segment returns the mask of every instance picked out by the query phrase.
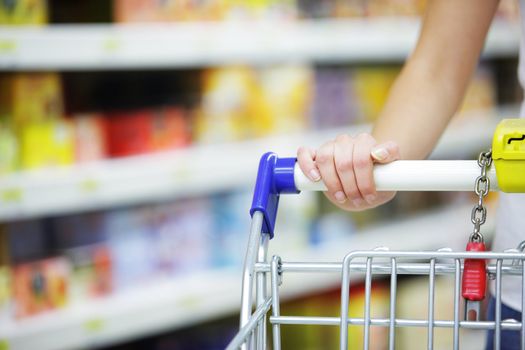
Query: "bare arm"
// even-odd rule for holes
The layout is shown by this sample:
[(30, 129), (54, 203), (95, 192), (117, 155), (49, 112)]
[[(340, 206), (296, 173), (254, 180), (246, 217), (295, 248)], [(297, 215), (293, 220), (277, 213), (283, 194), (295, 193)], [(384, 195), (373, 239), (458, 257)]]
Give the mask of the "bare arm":
[(314, 181), (322, 179), (328, 189), (326, 195), (333, 203), (347, 210), (362, 210), (385, 203), (393, 197), (394, 193), (376, 192), (372, 172), (374, 162), (386, 163), (399, 158), (410, 159), (423, 159), (430, 153), (463, 99), (466, 88), (476, 65), (489, 27), (497, 7), (499, 0), (429, 0), (421, 32), (415, 51), (408, 60), (391, 90), (389, 97), (382, 113), (375, 125), (372, 135), (362, 134), (355, 137), (348, 135), (342, 135), (326, 143), (316, 150), (301, 147), (298, 152), (298, 161), (302, 171)]
[(448, 122), (457, 110), (463, 99), (465, 91), (478, 60), (489, 27), (499, 1), (495, 0), (435, 0), (429, 1), (419, 40), (414, 52), (407, 62), (391, 90), (388, 100), (380, 117), (376, 123), (372, 134), (378, 142), (389, 140), (395, 141), (399, 146), (402, 159), (424, 159), (432, 150), (445, 128)]

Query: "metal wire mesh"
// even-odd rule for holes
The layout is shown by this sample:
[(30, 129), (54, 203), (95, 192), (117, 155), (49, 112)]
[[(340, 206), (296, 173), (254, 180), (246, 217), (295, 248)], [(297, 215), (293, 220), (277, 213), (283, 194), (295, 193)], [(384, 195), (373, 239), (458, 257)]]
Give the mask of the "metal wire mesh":
[[(388, 327), (388, 349), (394, 349), (396, 340), (396, 328), (426, 328), (427, 348), (433, 350), (435, 341), (434, 328), (447, 328), (453, 331), (453, 349), (459, 349), (460, 341), (460, 329), (494, 330), (494, 349), (500, 348), (502, 330), (511, 330), (521, 333), (521, 349), (525, 350), (525, 316), (520, 320), (501, 320), (501, 293), (502, 277), (506, 275), (521, 277), (522, 299), (522, 310), (525, 303), (525, 273), (523, 267), (525, 254), (518, 250), (510, 250), (502, 253), (488, 252), (455, 252), (448, 250), (424, 252), (398, 251), (390, 251), (383, 249), (367, 251), (357, 251), (347, 254), (341, 263), (282, 262), (280, 257), (274, 256), (271, 262), (266, 262), (266, 256), (259, 256), (259, 262), (254, 264), (253, 272), (257, 275), (257, 308), (245, 326), (230, 345), (229, 349), (240, 347), (260, 349), (266, 349), (266, 314), (271, 309), (269, 321), (272, 326), (273, 349), (281, 349), (281, 325), (297, 325), (340, 326), (340, 349), (348, 349), (348, 328), (352, 326), (360, 326), (364, 328), (362, 343), (365, 350), (370, 348), (371, 327)], [(279, 294), (281, 281), (288, 273), (329, 273), (341, 273), (341, 302), (340, 315), (331, 317), (281, 315)], [(496, 309), (494, 321), (478, 320), (467, 320), (460, 314), (461, 292), (461, 276), (465, 259), (483, 259), (489, 261), (487, 268), (489, 279), (495, 282), (494, 294)], [(427, 319), (398, 317), (396, 307), (399, 275), (418, 275), (428, 277)], [(377, 276), (390, 276), (389, 316), (385, 318), (371, 317), (371, 295), (372, 279)], [(435, 319), (436, 277), (441, 275), (450, 276), (453, 280), (453, 316), (449, 319)], [(364, 275), (365, 288), (363, 317), (350, 317), (348, 311), (352, 301), (350, 297), (351, 281), (354, 275)], [(266, 286), (265, 281), (268, 274), (271, 282), (270, 296), (266, 296)]]

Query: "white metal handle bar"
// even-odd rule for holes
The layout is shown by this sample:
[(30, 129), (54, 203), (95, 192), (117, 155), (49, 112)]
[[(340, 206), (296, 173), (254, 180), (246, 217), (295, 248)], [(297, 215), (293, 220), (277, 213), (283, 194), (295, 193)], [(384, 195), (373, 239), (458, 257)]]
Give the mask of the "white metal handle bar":
[[(377, 191), (473, 191), (476, 179), (480, 174), (480, 167), (475, 160), (401, 160), (387, 164), (374, 166), (373, 174)], [(296, 163), (294, 171), (294, 179), (296, 188), (301, 191), (326, 191), (326, 186), (322, 181), (314, 182), (306, 177)], [(495, 168), (492, 166), (487, 173), (490, 180), (490, 190), (494, 191), (498, 190), (498, 186)]]

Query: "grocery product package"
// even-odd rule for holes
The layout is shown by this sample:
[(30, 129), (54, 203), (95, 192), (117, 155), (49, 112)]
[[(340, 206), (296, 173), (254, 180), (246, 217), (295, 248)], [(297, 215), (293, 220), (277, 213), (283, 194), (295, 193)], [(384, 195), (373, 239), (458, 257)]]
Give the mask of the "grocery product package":
[(156, 267), (166, 275), (174, 276), (211, 267), (212, 259), (212, 233), (214, 229), (213, 224), (213, 215), (210, 201), (206, 199), (188, 199), (173, 203), (163, 204), (154, 208), (154, 238), (152, 242)]
[(42, 25), (48, 23), (48, 0), (14, 0), (10, 1), (0, 1), (0, 25)]
[(68, 292), (70, 277), (70, 266), (68, 260), (62, 257), (54, 257), (16, 265), (13, 268), (12, 282), (13, 280), (13, 298), (15, 314), (15, 318), (23, 318), (48, 311), (54, 310), (66, 306), (68, 302)]

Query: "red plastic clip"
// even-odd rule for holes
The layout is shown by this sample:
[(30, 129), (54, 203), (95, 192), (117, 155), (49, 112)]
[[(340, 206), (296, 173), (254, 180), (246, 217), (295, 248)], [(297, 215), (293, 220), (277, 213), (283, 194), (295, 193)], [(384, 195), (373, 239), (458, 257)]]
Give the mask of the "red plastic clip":
[[(486, 261), (483, 259), (465, 259), (462, 280), (462, 297), (466, 300), (465, 319), (472, 319), (471, 312), (475, 312), (475, 319), (478, 320), (480, 311), (479, 302), (485, 298), (486, 292), (486, 281), (487, 277), (486, 268)], [(466, 250), (470, 252), (484, 252), (486, 249), (484, 242), (468, 242)]]

